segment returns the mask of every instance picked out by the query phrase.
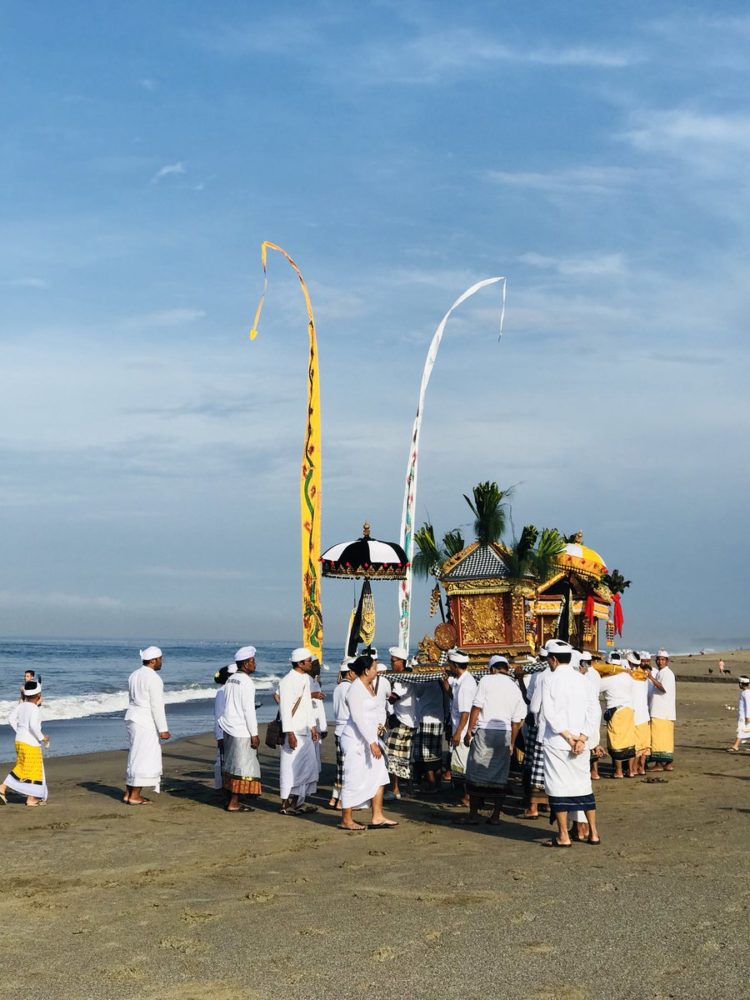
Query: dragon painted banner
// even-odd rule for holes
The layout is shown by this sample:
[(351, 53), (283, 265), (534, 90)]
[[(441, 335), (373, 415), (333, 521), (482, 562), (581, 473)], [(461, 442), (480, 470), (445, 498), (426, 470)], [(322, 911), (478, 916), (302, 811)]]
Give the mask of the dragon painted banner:
[(274, 250), (282, 254), (298, 276), (307, 308), (309, 343), (307, 417), (302, 456), (300, 484), (301, 541), (302, 642), (322, 663), (323, 629), (320, 583), (322, 472), (320, 402), (319, 377), (316, 334), (314, 316), (308, 289), (298, 266), (284, 248), (265, 240), (261, 247), (261, 259), (264, 275), (264, 286), (250, 333), (250, 339), (254, 340), (258, 332), (258, 325), (268, 286), (267, 265), (267, 249)]
[(437, 328), (429, 347), (421, 381), (417, 410), (414, 422), (408, 461), (404, 497), (400, 543), (407, 556), (407, 576), (400, 582), (399, 597), (399, 646), (409, 651), (411, 593), (412, 589), (412, 563), (414, 547), (414, 515), (416, 502), (419, 444), (426, 391), (447, 322), (455, 309), (481, 289), (492, 284), (502, 283), (502, 304), (500, 322), (500, 332), (502, 336), (506, 296), (506, 277), (491, 277), (478, 282), (463, 292), (446, 313)]

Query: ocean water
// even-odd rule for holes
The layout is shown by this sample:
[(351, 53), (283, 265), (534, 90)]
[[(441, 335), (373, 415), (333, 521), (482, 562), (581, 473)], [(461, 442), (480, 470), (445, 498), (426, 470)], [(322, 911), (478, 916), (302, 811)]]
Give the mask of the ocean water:
[[(138, 644), (125, 640), (0, 640), (0, 762), (13, 760), (13, 731), (7, 724), (8, 715), (17, 702), (24, 671), (30, 668), (42, 675), (43, 689), (42, 721), (45, 732), (51, 737), (50, 757), (126, 747), (127, 743), (123, 715), (128, 702), (127, 678), (140, 664)], [(213, 704), (216, 688), (212, 675), (223, 665), (232, 662), (234, 652), (243, 642), (190, 641), (159, 642), (165, 658), (160, 676), (164, 682), (167, 717), (172, 736), (181, 737), (213, 729)], [(275, 716), (276, 706), (271, 697), (281, 676), (289, 669), (289, 655), (294, 642), (257, 643), (255, 680), (259, 721), (267, 721)], [(321, 679), (324, 691), (332, 689), (337, 674), (324, 671)]]

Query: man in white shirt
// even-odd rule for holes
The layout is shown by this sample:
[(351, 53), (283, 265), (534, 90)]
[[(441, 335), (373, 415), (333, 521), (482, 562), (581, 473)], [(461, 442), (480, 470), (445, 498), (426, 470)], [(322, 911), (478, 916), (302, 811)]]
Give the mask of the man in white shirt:
[(405, 682), (408, 654), (404, 648), (394, 646), (389, 649), (391, 668), (394, 678), (391, 686), (392, 692), (389, 700), (393, 710), (392, 723), (387, 742), (387, 762), (391, 783), (391, 789), (385, 793), (385, 800), (401, 799), (400, 780), (412, 781), (412, 760), (413, 739), (416, 727), (416, 685)]
[(511, 756), (517, 735), (526, 714), (526, 705), (517, 683), (510, 677), (508, 659), (497, 654), (489, 659), (490, 674), (479, 679), (463, 741), (469, 748), (466, 770), (466, 785), (469, 796), (469, 815), (456, 820), (465, 825), (477, 825), (480, 821), (479, 810), (484, 799), (492, 803), (492, 813), (486, 822), (491, 825), (498, 825), (509, 775)]
[(151, 787), (159, 794), (162, 771), (162, 754), (160, 740), (168, 740), (171, 734), (168, 730), (164, 706), (163, 683), (158, 674), (162, 667), (162, 651), (155, 645), (140, 651), (142, 666), (131, 674), (128, 680), (129, 702), (125, 717), (129, 741), (129, 750), (126, 774), (126, 790), (122, 800), (129, 805), (149, 804), (150, 800), (142, 796), (142, 787)]
[(322, 768), (322, 741), (327, 737), (328, 727), (324, 702), (325, 698), (320, 681), (321, 669), (320, 660), (313, 658), (310, 679), (311, 696), (316, 727), (320, 738), (315, 744), (319, 779)]
[(315, 745), (319, 738), (311, 694), (310, 679), (313, 657), (308, 649), (301, 647), (294, 650), (291, 655), (291, 669), (282, 679), (279, 685), (279, 702), (281, 721), (284, 738), (280, 753), (280, 777), (281, 813), (285, 815), (296, 815), (318, 811), (316, 806), (305, 804), (305, 798), (317, 791), (318, 769)]
[(262, 790), (260, 765), (258, 758), (259, 736), (255, 705), (255, 686), (251, 676), (256, 670), (256, 649), (252, 646), (243, 646), (235, 654), (236, 671), (230, 675), (224, 686), (224, 705), (219, 721), (224, 743), (223, 784), (229, 796), (225, 809), (230, 812), (252, 811), (250, 806), (240, 802), (240, 796), (259, 796)]
[(650, 769), (656, 771), (672, 771), (674, 767), (674, 733), (676, 717), (676, 679), (669, 665), (669, 653), (664, 649), (659, 649), (656, 658), (656, 670), (652, 669), (649, 678), (649, 706), (651, 721), (651, 751), (649, 759)]
[(596, 812), (590, 773), (588, 749), (596, 715), (588, 685), (581, 673), (573, 669), (572, 662), (575, 652), (570, 645), (560, 640), (551, 640), (547, 643), (548, 657), (551, 674), (543, 689), (543, 707), (545, 727), (543, 737), (545, 786), (549, 799), (551, 813), (558, 825), (558, 834), (546, 844), (551, 847), (570, 847), (571, 843), (568, 827), (568, 814), (583, 811), (588, 827), (588, 844), (596, 845), (600, 843), (596, 820)]
[(624, 778), (623, 765), (627, 763), (629, 777), (634, 776), (636, 768), (635, 757), (636, 750), (635, 719), (633, 681), (624, 662), (618, 654), (610, 654), (607, 663), (617, 671), (602, 678), (600, 691), (604, 699), (605, 710), (602, 716), (607, 725), (608, 752), (613, 762), (613, 778), (620, 779)]
[(453, 683), (449, 684), (447, 680), (444, 686), (451, 698), (451, 760), (450, 765), (453, 784), (463, 805), (469, 806), (469, 798), (466, 790), (465, 775), (469, 751), (463, 739), (467, 729), (470, 715), (477, 689), (477, 682), (468, 669), (469, 657), (461, 649), (450, 649), (447, 655), (448, 662), (447, 667), (448, 674)]

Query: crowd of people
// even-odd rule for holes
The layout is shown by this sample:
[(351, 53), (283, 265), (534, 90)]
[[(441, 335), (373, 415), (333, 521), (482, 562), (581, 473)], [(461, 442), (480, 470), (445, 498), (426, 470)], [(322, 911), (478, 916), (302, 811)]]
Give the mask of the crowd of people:
[[(549, 639), (534, 661), (511, 664), (505, 656), (494, 655), (478, 677), (470, 669), (470, 657), (461, 649), (448, 650), (443, 667), (426, 674), (410, 663), (406, 649), (389, 648), (389, 666), (381, 662), (374, 646), (342, 662), (331, 705), (337, 770), (327, 807), (340, 814), (338, 826), (343, 832), (394, 828), (398, 823), (384, 814), (384, 802), (398, 802), (406, 793), (430, 797), (447, 790), (464, 809), (453, 821), (463, 825), (500, 824), (512, 766), (521, 776), (524, 819), (535, 820), (545, 812), (558, 829), (546, 845), (562, 849), (576, 840), (592, 845), (600, 844), (593, 782), (599, 780), (601, 760), (609, 754), (613, 780), (673, 769), (677, 687), (666, 649), (652, 655), (630, 650), (609, 654), (606, 664), (560, 640)], [(279, 752), (279, 811), (284, 815), (298, 817), (318, 810), (309, 800), (317, 792), (322, 768), (321, 743), (329, 734), (319, 663), (304, 646), (291, 653), (289, 670), (274, 693), (279, 714), (267, 728), (266, 744)], [(218, 670), (214, 717), (217, 751), (213, 782), (228, 812), (248, 812), (262, 792), (255, 684), (256, 648), (248, 645), (237, 650), (233, 663)], [(162, 678), (163, 651), (151, 645), (140, 652), (141, 665), (128, 679), (129, 704), (125, 716), (129, 747), (123, 802), (132, 807), (150, 804), (142, 789), (161, 790), (162, 742), (169, 739)], [(48, 795), (41, 749), (50, 742), (41, 729), (42, 678), (27, 670), (19, 702), (8, 720), (16, 734), (16, 763), (0, 786), (0, 803), (6, 804), (8, 790), (25, 797), (29, 807), (45, 804)], [(750, 737), (750, 678), (741, 676), (736, 742), (728, 749), (735, 753)], [(369, 808), (369, 824), (360, 823), (354, 813)], [(606, 722), (606, 749), (600, 740), (601, 724)]]

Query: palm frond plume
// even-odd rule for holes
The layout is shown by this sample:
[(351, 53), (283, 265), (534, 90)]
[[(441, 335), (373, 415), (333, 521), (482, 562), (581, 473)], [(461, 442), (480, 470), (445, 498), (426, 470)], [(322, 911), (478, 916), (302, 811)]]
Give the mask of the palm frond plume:
[(483, 546), (500, 540), (505, 531), (508, 511), (508, 501), (513, 493), (513, 487), (503, 491), (495, 482), (485, 482), (475, 485), (472, 491), (472, 499), (465, 495), (463, 496), (474, 516), (474, 528), (476, 539)]

